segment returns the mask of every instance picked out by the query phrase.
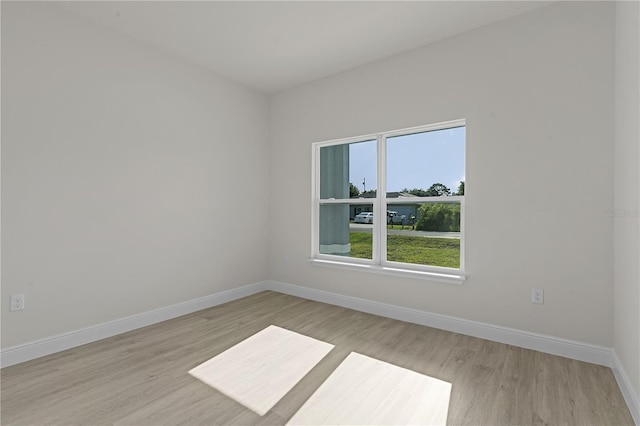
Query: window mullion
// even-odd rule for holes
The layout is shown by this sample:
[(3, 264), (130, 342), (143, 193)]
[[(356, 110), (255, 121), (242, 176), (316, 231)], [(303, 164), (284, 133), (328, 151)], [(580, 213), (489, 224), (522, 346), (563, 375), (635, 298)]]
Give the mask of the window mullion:
[(374, 234), (374, 263), (381, 265), (386, 263), (387, 243), (387, 228), (386, 223), (387, 219), (386, 206), (386, 139), (382, 134), (377, 137), (377, 189), (376, 199), (377, 201), (375, 217), (378, 217)]

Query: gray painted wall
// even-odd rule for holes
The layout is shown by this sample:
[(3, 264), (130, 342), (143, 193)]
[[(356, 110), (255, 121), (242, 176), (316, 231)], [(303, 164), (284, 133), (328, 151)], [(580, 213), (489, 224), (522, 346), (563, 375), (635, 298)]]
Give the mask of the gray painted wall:
[(611, 218), (614, 224), (614, 348), (629, 377), (630, 382), (634, 389), (637, 402), (640, 395), (640, 218), (637, 213), (640, 209), (640, 2), (618, 2), (616, 13), (616, 62), (615, 107), (616, 113), (614, 195), (614, 204), (616, 215)]
[[(270, 279), (346, 295), (609, 347), (613, 346), (613, 257), (612, 220), (603, 213), (613, 204), (613, 116), (614, 4), (562, 2), (360, 68), (295, 88), (271, 97), (270, 204), (272, 214), (283, 205), (309, 205), (311, 143), (464, 118), (467, 124), (466, 180), (467, 280), (462, 286), (319, 267), (310, 262), (310, 212), (286, 216), (270, 215)], [(531, 287), (545, 290), (545, 305), (535, 305), (530, 302)], [(283, 256), (289, 256), (289, 266), (283, 266)]]
[[(246, 213), (268, 204), (268, 171), (267, 164), (268, 106), (266, 97), (94, 24), (50, 3), (2, 3), (2, 347), (5, 348), (185, 301), (266, 279), (268, 219), (265, 208), (244, 223), (244, 233), (229, 225), (229, 204)], [(15, 293), (26, 293), (26, 309), (17, 313), (8, 311), (9, 297)]]

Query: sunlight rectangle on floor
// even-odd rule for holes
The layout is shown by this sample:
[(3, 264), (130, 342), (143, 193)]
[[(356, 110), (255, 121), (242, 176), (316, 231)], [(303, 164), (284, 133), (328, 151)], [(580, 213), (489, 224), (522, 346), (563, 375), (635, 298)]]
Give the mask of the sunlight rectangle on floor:
[(315, 392), (289, 421), (288, 425), (382, 425), (401, 424), (446, 425), (451, 389), (450, 383), (356, 353), (352, 352)]
[(333, 349), (333, 345), (272, 325), (257, 333), (189, 371), (191, 375), (237, 401), (260, 415), (264, 415), (284, 396), (327, 354)]

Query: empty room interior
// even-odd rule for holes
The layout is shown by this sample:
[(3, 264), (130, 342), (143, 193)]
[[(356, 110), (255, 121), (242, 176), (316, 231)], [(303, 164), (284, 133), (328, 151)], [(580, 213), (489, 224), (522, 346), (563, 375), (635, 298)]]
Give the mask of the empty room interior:
[(419, 424), (482, 425), (640, 425), (640, 1), (194, 2), (149, 1), (23, 2), (2, 0), (1, 5), (1, 422), (6, 425)]

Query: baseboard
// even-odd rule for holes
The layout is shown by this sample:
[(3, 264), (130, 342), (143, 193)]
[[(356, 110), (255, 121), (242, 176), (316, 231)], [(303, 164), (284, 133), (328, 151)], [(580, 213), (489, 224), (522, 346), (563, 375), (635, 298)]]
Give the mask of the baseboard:
[(257, 293), (266, 290), (268, 283), (263, 281), (176, 304), (139, 314), (62, 334), (5, 349), (0, 352), (0, 367), (5, 367), (34, 359), (106, 338), (188, 314)]
[(267, 289), (278, 292), (382, 316), (503, 343), (604, 366), (611, 368), (633, 418), (635, 423), (640, 426), (640, 401), (632, 386), (624, 368), (613, 349), (534, 333), (427, 312), (319, 290), (275, 281), (267, 281)]
[(612, 348), (597, 346), (519, 330), (438, 314), (368, 300), (275, 281), (267, 281), (267, 289), (291, 295), (391, 318), (476, 337), (582, 361), (605, 366), (612, 367)]
[(252, 284), (101, 324), (12, 347), (0, 351), (0, 367), (6, 367), (147, 326), (258, 293), (262, 291), (269, 290), (382, 316), (503, 343), (600, 365), (611, 367), (615, 377), (636, 424), (640, 425), (640, 401), (632, 386), (627, 374), (616, 354), (612, 349), (504, 327), (438, 314), (378, 302), (275, 281), (263, 281)]
[(640, 399), (638, 394), (634, 391), (629, 378), (616, 353), (614, 349), (612, 352), (612, 366), (611, 366), (617, 382), (631, 413), (636, 425), (640, 425)]

